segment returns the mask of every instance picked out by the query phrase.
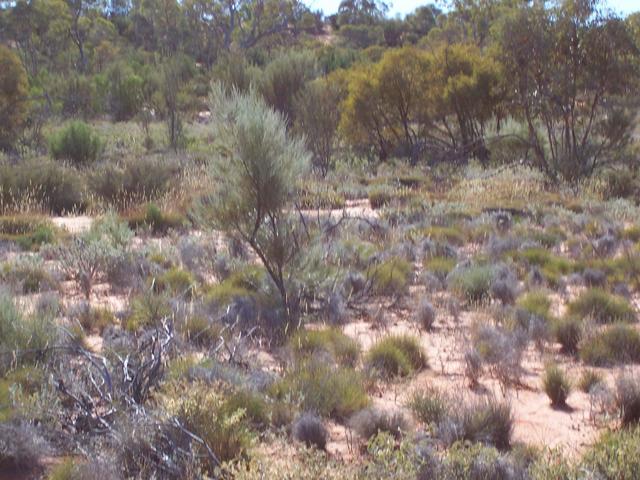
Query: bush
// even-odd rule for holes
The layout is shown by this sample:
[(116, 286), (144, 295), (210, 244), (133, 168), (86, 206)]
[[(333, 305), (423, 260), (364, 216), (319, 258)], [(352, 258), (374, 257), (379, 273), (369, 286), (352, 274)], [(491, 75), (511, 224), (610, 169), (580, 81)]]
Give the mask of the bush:
[(408, 335), (391, 335), (375, 343), (368, 352), (365, 358), (365, 366), (376, 374), (380, 375), (384, 378), (400, 377), (409, 375), (416, 370), (421, 370), (427, 366), (427, 360), (426, 355), (420, 345), (418, 338)]
[(436, 311), (429, 301), (425, 300), (422, 300), (419, 305), (416, 314), (418, 323), (424, 330), (429, 331), (433, 328), (436, 318)]
[(74, 121), (53, 136), (50, 141), (50, 147), (51, 153), (54, 159), (63, 159), (71, 161), (76, 166), (85, 166), (97, 160), (101, 150), (101, 142), (97, 134), (94, 133), (90, 126), (83, 122), (78, 121)]
[(10, 423), (0, 423), (0, 470), (10, 471), (21, 473), (31, 472), (39, 470), (43, 458), (50, 450), (46, 442), (38, 433), (33, 426), (25, 422), (12, 422)]
[(511, 305), (515, 302), (517, 295), (517, 287), (512, 280), (508, 279), (496, 279), (491, 286), (491, 294), (492, 298), (499, 300), (503, 305)]
[(518, 299), (517, 306), (530, 314), (530, 315), (538, 317), (542, 319), (546, 322), (550, 322), (552, 320), (551, 311), (551, 301), (547, 293), (541, 290), (535, 290), (527, 293)]
[(363, 438), (368, 440), (381, 432), (386, 432), (396, 438), (400, 438), (404, 432), (408, 430), (409, 426), (407, 421), (401, 412), (388, 412), (373, 408), (368, 408), (355, 413), (349, 420), (348, 425)]
[(640, 456), (638, 452), (640, 448), (640, 428), (635, 428), (609, 432), (605, 432), (596, 443), (584, 455), (580, 465), (581, 472), (585, 472), (585, 478), (594, 478), (612, 480), (620, 480), (635, 479), (640, 469)]
[(543, 380), (543, 387), (545, 392), (550, 399), (553, 406), (560, 407), (566, 406), (566, 400), (570, 392), (570, 384), (566, 377), (564, 372), (555, 364), (549, 364), (545, 369)]
[(472, 401), (467, 401), (453, 409), (438, 425), (438, 436), (450, 445), (457, 441), (479, 442), (485, 444), (492, 445), (501, 450), (507, 450), (510, 446), (514, 420), (511, 407), (508, 403), (489, 398)]
[(0, 165), (0, 214), (10, 212), (30, 210), (38, 210), (60, 215), (71, 212), (82, 212), (86, 207), (83, 182), (78, 172), (73, 169), (52, 162), (36, 159), (34, 160), (27, 160), (17, 165)]
[(345, 419), (355, 412), (369, 405), (369, 399), (365, 391), (363, 379), (359, 373), (349, 368), (333, 367), (321, 361), (312, 359), (306, 362), (299, 363), (272, 387), (272, 393), (279, 398), (289, 397), (298, 399), (303, 411), (316, 412), (323, 416), (330, 416), (337, 419)]
[(21, 312), (8, 294), (0, 292), (0, 374), (4, 374), (7, 370), (17, 366), (36, 363), (45, 360), (49, 355), (48, 347), (57, 343), (58, 333), (55, 323), (48, 312), (39, 312), (26, 316)]
[(405, 293), (408, 286), (413, 269), (411, 264), (407, 261), (403, 259), (394, 257), (374, 267), (372, 274), (372, 288), (377, 294), (384, 295), (399, 295)]
[(176, 230), (182, 228), (185, 224), (185, 218), (179, 214), (162, 211), (156, 204), (149, 203), (143, 211), (132, 214), (128, 218), (128, 226), (134, 230), (143, 227), (149, 228), (153, 234), (162, 236), (167, 234), (171, 230)]
[(329, 355), (334, 362), (344, 366), (354, 367), (359, 357), (360, 349), (359, 343), (349, 337), (336, 328), (329, 328), (321, 330), (301, 330), (295, 333), (289, 341), (289, 347), (292, 351), (296, 359), (300, 361), (311, 356), (317, 356), (320, 358), (324, 355)]
[[(224, 401), (209, 389), (201, 388), (191, 389), (182, 399), (177, 410), (177, 416), (185, 427), (203, 440), (221, 462), (226, 462), (240, 457), (248, 450), (253, 436), (248, 422), (242, 409), (231, 411), (223, 411)], [(203, 445), (194, 443), (194, 447), (203, 460), (204, 466), (211, 475), (217, 466), (213, 464)]]
[(580, 319), (573, 317), (565, 317), (554, 322), (553, 329), (555, 337), (562, 347), (562, 352), (569, 354), (574, 354), (578, 352), (578, 347), (582, 337), (583, 327), (582, 322)]
[(218, 409), (218, 414), (226, 417), (230, 417), (239, 411), (243, 411), (243, 419), (250, 423), (253, 428), (259, 429), (263, 429), (267, 427), (269, 423), (269, 410), (268, 405), (264, 397), (258, 393), (244, 389), (240, 389), (227, 394)]
[(172, 312), (169, 302), (166, 296), (160, 294), (156, 294), (152, 292), (147, 292), (131, 299), (130, 308), (131, 312), (126, 324), (127, 331), (135, 331), (141, 328), (151, 326), (158, 325), (162, 320), (171, 316)]
[(433, 427), (442, 421), (449, 411), (450, 405), (449, 406), (450, 399), (441, 391), (435, 388), (428, 387), (424, 389), (414, 391), (409, 398), (407, 406), (418, 420), (424, 424)]
[(155, 287), (158, 292), (165, 292), (171, 295), (180, 297), (191, 298), (195, 295), (196, 281), (192, 274), (188, 271), (173, 267), (155, 279)]
[(463, 268), (456, 268), (448, 275), (447, 280), (449, 288), (455, 293), (470, 303), (478, 303), (488, 299), (494, 276), (494, 272), (492, 266), (481, 266), (477, 265)]
[(41, 245), (53, 242), (56, 238), (57, 230), (51, 221), (42, 217), (30, 215), (19, 215), (21, 216), (0, 217), (0, 240), (6, 240), (16, 242), (22, 249), (31, 251), (38, 250)]
[(455, 258), (438, 256), (436, 257), (432, 257), (426, 258), (423, 263), (424, 269), (434, 274), (440, 281), (444, 282), (449, 274), (454, 268), (456, 264)]
[(624, 426), (628, 426), (632, 424), (636, 424), (640, 422), (640, 379), (632, 374), (623, 374), (616, 379), (616, 387), (615, 400), (620, 416), (621, 421)]
[(589, 393), (594, 387), (598, 385), (603, 385), (604, 381), (603, 375), (598, 372), (594, 370), (584, 370), (578, 382), (578, 387), (581, 391), (585, 393)]
[(292, 126), (295, 121), (294, 99), (303, 89), (306, 82), (314, 77), (316, 73), (315, 59), (312, 53), (307, 51), (290, 51), (282, 54), (268, 64), (263, 73), (260, 84), (259, 89), (267, 104), (286, 118), (288, 127)]
[(588, 364), (598, 366), (603, 366), (612, 365), (617, 363), (640, 362), (640, 333), (632, 327), (622, 324), (608, 326), (604, 331), (595, 334), (585, 340), (580, 347), (580, 356), (583, 361)]
[(28, 109), (28, 103), (27, 99), (29, 87), (27, 74), (18, 56), (10, 49), (4, 45), (0, 45), (0, 87), (0, 150), (7, 150), (14, 146), (26, 124)]
[(604, 324), (618, 322), (631, 322), (636, 320), (636, 314), (634, 308), (626, 299), (612, 295), (601, 289), (592, 288), (584, 292), (575, 300), (568, 305), (568, 312), (573, 315), (579, 316), (583, 318), (589, 317), (599, 323)]
[(328, 437), (328, 432), (322, 421), (322, 419), (313, 413), (305, 413), (298, 417), (295, 421), (292, 428), (293, 437), (298, 441), (305, 443), (309, 447), (315, 446), (317, 448), (321, 450), (325, 449)]

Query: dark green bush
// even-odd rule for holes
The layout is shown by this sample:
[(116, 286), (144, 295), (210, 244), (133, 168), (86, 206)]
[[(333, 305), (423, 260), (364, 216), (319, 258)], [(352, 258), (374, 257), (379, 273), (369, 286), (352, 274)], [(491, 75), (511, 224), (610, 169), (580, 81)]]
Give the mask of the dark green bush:
[(570, 392), (570, 384), (566, 377), (565, 373), (555, 364), (549, 364), (545, 369), (543, 380), (543, 388), (545, 392), (550, 399), (553, 406), (562, 407), (566, 405), (566, 400)]
[(562, 345), (562, 351), (568, 354), (573, 354), (577, 353), (579, 344), (582, 337), (583, 328), (582, 321), (577, 318), (569, 316), (562, 319), (556, 320), (553, 324), (553, 329), (556, 340)]
[(627, 426), (640, 423), (640, 378), (630, 373), (622, 375), (616, 379), (616, 383), (615, 402), (618, 409), (621, 421), (624, 426)]
[(97, 160), (102, 148), (100, 139), (96, 133), (94, 133), (90, 126), (83, 122), (79, 121), (73, 121), (57, 133), (53, 135), (50, 141), (50, 148), (53, 158), (57, 160), (61, 159), (68, 160), (76, 166), (85, 166), (95, 162)]

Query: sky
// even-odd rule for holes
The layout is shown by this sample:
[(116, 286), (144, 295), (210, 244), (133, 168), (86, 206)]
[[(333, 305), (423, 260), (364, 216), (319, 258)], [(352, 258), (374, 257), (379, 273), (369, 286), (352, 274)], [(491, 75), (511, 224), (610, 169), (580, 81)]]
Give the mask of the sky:
[[(390, 7), (388, 16), (393, 17), (398, 14), (403, 16), (411, 12), (418, 6), (430, 3), (440, 3), (430, 0), (389, 0)], [(638, 11), (640, 11), (640, 0), (608, 0), (609, 6), (615, 11), (624, 15)], [(306, 2), (313, 10), (321, 10), (327, 15), (334, 14), (337, 10), (341, 0), (309, 0)]]

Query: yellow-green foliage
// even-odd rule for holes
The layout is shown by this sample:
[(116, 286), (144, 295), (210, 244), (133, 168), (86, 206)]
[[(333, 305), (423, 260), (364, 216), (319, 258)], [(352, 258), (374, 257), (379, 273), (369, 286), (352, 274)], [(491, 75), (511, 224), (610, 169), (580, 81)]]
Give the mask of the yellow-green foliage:
[(427, 366), (427, 357), (419, 342), (419, 338), (409, 335), (392, 335), (382, 339), (372, 346), (365, 356), (365, 365), (373, 372), (386, 378), (406, 376), (417, 370), (421, 370)]
[(619, 363), (640, 362), (640, 333), (632, 327), (624, 324), (615, 324), (607, 327), (604, 331), (596, 333), (585, 340), (580, 346), (580, 358), (587, 364), (598, 366), (605, 366)]
[(433, 257), (431, 258), (426, 258), (423, 263), (424, 269), (430, 271), (439, 278), (444, 281), (449, 273), (453, 270), (456, 264), (456, 260), (454, 258), (444, 257)]
[(436, 241), (446, 242), (458, 246), (464, 245), (466, 241), (466, 235), (461, 229), (454, 227), (431, 226), (423, 230), (423, 235), (426, 237)]
[(624, 298), (610, 294), (602, 289), (593, 288), (583, 292), (577, 299), (569, 303), (567, 309), (570, 314), (584, 318), (588, 317), (602, 324), (618, 322), (631, 322), (636, 320), (636, 314), (632, 305)]
[(317, 412), (321, 415), (341, 419), (345, 419), (355, 412), (369, 405), (369, 399), (364, 387), (364, 381), (361, 375), (351, 368), (337, 367), (332, 366), (321, 360), (313, 359), (305, 362), (299, 362), (280, 380), (271, 387), (271, 394), (280, 399), (288, 397), (297, 399), (302, 411), (312, 411)]
[(571, 261), (563, 257), (555, 255), (545, 248), (531, 248), (511, 253), (512, 258), (529, 266), (535, 266), (539, 267), (545, 279), (553, 285), (557, 285), (559, 280), (562, 275), (566, 275), (572, 272), (573, 266)]
[(394, 257), (378, 265), (372, 267), (372, 283), (373, 289), (377, 294), (384, 295), (396, 295), (405, 293), (409, 283), (412, 272), (412, 265), (407, 261), (400, 258)]
[(265, 275), (265, 270), (257, 266), (250, 265), (233, 273), (223, 281), (217, 284), (208, 286), (204, 296), (206, 303), (213, 303), (219, 305), (225, 305), (237, 298), (246, 297), (255, 297), (260, 287)]
[(192, 274), (188, 271), (173, 267), (155, 279), (155, 286), (158, 291), (170, 293), (172, 295), (178, 295), (190, 298), (194, 296), (196, 285), (196, 281)]
[(167, 296), (151, 292), (147, 292), (131, 299), (131, 314), (127, 320), (126, 326), (128, 330), (135, 331), (141, 328), (156, 325), (165, 318), (171, 316), (172, 312)]
[[(217, 457), (220, 461), (225, 462), (239, 458), (246, 453), (252, 441), (253, 434), (244, 408), (240, 407), (234, 409), (233, 403), (225, 404), (225, 399), (211, 389), (203, 386), (192, 386), (181, 394), (179, 399), (173, 400), (169, 408), (183, 423), (185, 427), (203, 440)], [(194, 446), (203, 460), (206, 471), (211, 474), (215, 466), (208, 455), (204, 446), (196, 443)]]
[(78, 319), (82, 327), (87, 331), (94, 331), (101, 332), (108, 326), (116, 324), (117, 321), (112, 311), (107, 308), (90, 308), (80, 314)]
[(295, 333), (289, 341), (289, 346), (298, 362), (312, 356), (326, 354), (330, 355), (337, 364), (353, 367), (357, 362), (360, 352), (360, 348), (359, 343), (349, 337), (336, 328), (327, 328), (322, 330), (301, 330)]
[(0, 240), (6, 240), (15, 242), (24, 250), (36, 250), (43, 244), (51, 243), (55, 241), (58, 232), (52, 222), (43, 217), (28, 215), (21, 215), (19, 216), (4, 216), (0, 217)]
[(552, 320), (550, 309), (551, 309), (551, 301), (547, 293), (542, 290), (534, 290), (536, 291), (531, 291), (520, 297), (517, 302), (517, 306), (533, 315), (541, 318), (548, 322)]

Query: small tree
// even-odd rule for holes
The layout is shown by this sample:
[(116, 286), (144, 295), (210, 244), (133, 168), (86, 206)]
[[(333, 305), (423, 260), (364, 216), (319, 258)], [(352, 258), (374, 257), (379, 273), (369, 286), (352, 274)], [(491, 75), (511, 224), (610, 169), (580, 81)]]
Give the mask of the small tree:
[(339, 121), (339, 104), (340, 96), (337, 86), (330, 83), (325, 80), (317, 80), (307, 85), (297, 98), (295, 104), (296, 120), (295, 131), (304, 134), (307, 147), (313, 155), (313, 165), (324, 177), (331, 168), (337, 129)]
[(7, 149), (12, 147), (17, 135), (21, 132), (25, 124), (27, 109), (27, 97), (28, 89), (27, 74), (17, 55), (12, 52), (9, 48), (0, 45), (0, 149)]
[(547, 9), (539, 5), (520, 9), (507, 16), (496, 32), (508, 86), (510, 90), (509, 113), (524, 122), (528, 131), (526, 140), (533, 153), (534, 165), (554, 181), (563, 180), (574, 182), (590, 175), (605, 164), (620, 160), (631, 139), (633, 124), (632, 109), (628, 108), (630, 94), (637, 84), (638, 72), (638, 49), (628, 28), (622, 20), (601, 10), (599, 2), (595, 0), (569, 0), (555, 8)]
[(297, 229), (297, 224), (290, 213), (297, 179), (302, 175), (309, 161), (309, 156), (300, 140), (291, 137), (287, 134), (285, 118), (272, 110), (252, 92), (242, 94), (234, 90), (227, 94), (218, 83), (212, 86), (211, 105), (214, 133), (218, 143), (217, 153), (212, 163), (213, 192), (202, 200), (198, 209), (198, 215), (202, 221), (226, 232), (248, 243), (259, 258), (279, 292), (288, 319), (292, 314), (289, 292), (291, 268), (299, 251), (301, 238)]

